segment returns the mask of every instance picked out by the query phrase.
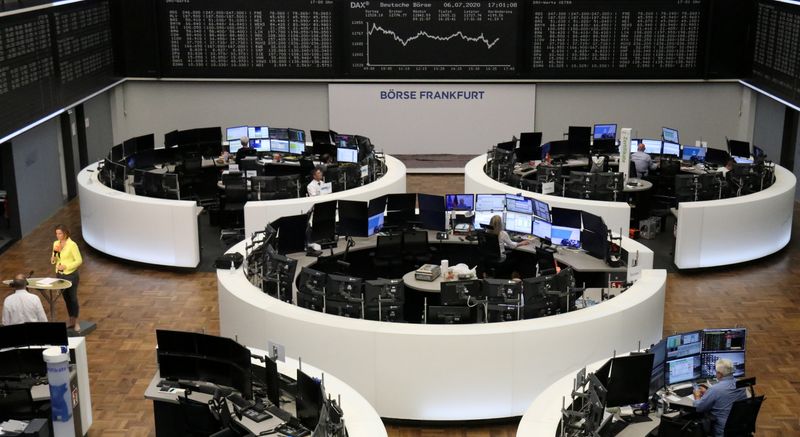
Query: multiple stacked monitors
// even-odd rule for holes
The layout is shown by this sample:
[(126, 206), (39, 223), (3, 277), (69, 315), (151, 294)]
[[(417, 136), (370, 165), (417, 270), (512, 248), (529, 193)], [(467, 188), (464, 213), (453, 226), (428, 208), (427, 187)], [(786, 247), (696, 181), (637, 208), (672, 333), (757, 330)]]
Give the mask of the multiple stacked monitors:
[(746, 328), (732, 328), (730, 329), (705, 329), (701, 331), (693, 331), (670, 336), (665, 339), (664, 352), (665, 365), (663, 369), (665, 385), (669, 385), (704, 378), (714, 378), (716, 373), (715, 367), (717, 360), (724, 358), (731, 360), (734, 366), (733, 376), (738, 377), (745, 375), (745, 352)]
[(227, 128), (225, 137), (229, 145), (229, 152), (234, 153), (243, 146), (241, 143), (241, 138), (247, 137), (250, 142), (249, 146), (261, 152), (274, 152), (300, 155), (305, 152), (305, 134), (303, 130), (290, 128), (271, 128), (267, 126), (237, 126)]
[(650, 154), (662, 154), (662, 140), (644, 139), (631, 139), (631, 152), (638, 151), (638, 144), (644, 144), (645, 148), (644, 152)]

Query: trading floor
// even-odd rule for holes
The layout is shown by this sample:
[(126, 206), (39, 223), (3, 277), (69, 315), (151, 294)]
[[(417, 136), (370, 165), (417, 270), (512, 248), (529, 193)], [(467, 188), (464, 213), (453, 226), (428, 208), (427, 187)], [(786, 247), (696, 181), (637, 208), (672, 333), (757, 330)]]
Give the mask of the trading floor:
[[(93, 250), (83, 243), (80, 230), (80, 199), (75, 199), (0, 256), (0, 276), (7, 278), (22, 270), (50, 271), (47, 249), (52, 240), (51, 229), (58, 220), (71, 227), (83, 253), (80, 299), (84, 318), (97, 322), (98, 328), (87, 339), (94, 421), (89, 436), (155, 436), (152, 403), (142, 396), (157, 367), (155, 355), (155, 332), (156, 328), (219, 333), (216, 273), (161, 269), (117, 260)], [(749, 328), (748, 374), (757, 376), (759, 393), (767, 398), (759, 415), (757, 436), (800, 436), (800, 415), (796, 407), (800, 402), (796, 381), (800, 380), (797, 353), (800, 348), (800, 326), (797, 313), (800, 298), (797, 271), (790, 266), (800, 258), (800, 224), (794, 221), (792, 242), (778, 253), (748, 264), (686, 273), (669, 273), (664, 326), (664, 334), (711, 326), (732, 326), (740, 324)], [(438, 436), (516, 436), (517, 422), (491, 425), (436, 428), (386, 425), (390, 437)], [(426, 191), (436, 194), (459, 192), (463, 186), (463, 175), (408, 175), (408, 192)], [(57, 320), (66, 318), (64, 305), (58, 305)]]

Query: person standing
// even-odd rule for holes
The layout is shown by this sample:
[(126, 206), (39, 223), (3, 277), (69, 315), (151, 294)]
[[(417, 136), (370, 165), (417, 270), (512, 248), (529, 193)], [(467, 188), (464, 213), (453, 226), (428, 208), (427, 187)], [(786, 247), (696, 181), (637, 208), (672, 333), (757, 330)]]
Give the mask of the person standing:
[(79, 312), (79, 305), (77, 293), (78, 289), (79, 279), (78, 269), (82, 263), (82, 258), (78, 246), (70, 237), (70, 232), (66, 226), (60, 224), (55, 227), (56, 240), (53, 244), (51, 260), (51, 264), (55, 265), (57, 278), (69, 280), (72, 285), (68, 288), (63, 290), (62, 294), (68, 311), (69, 319), (67, 326), (77, 332), (81, 331), (78, 320)]
[(17, 274), (9, 285), (15, 290), (14, 294), (9, 295), (5, 300), (3, 305), (2, 322), (4, 326), (32, 322), (47, 322), (47, 318), (40, 300), (36, 295), (32, 294), (27, 291), (27, 277), (23, 274)]

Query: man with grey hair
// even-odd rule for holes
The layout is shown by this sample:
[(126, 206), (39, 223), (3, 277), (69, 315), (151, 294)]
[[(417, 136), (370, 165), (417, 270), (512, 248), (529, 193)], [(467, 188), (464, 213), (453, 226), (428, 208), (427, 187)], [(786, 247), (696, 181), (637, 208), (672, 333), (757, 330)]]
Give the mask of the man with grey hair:
[(723, 437), (725, 426), (733, 404), (736, 401), (746, 399), (747, 396), (744, 388), (737, 388), (735, 380), (733, 376), (733, 362), (727, 359), (718, 359), (715, 365), (716, 375), (718, 382), (708, 389), (704, 387), (699, 387), (694, 393), (694, 407), (698, 413), (707, 413), (712, 422), (712, 432), (710, 435), (716, 437)]

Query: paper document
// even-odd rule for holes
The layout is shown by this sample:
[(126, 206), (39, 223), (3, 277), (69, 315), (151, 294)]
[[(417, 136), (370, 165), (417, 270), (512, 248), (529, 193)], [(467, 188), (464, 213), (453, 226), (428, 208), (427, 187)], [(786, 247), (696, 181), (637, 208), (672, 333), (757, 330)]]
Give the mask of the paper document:
[(43, 278), (36, 281), (36, 284), (46, 286), (51, 285), (60, 280), (61, 279), (55, 278)]

